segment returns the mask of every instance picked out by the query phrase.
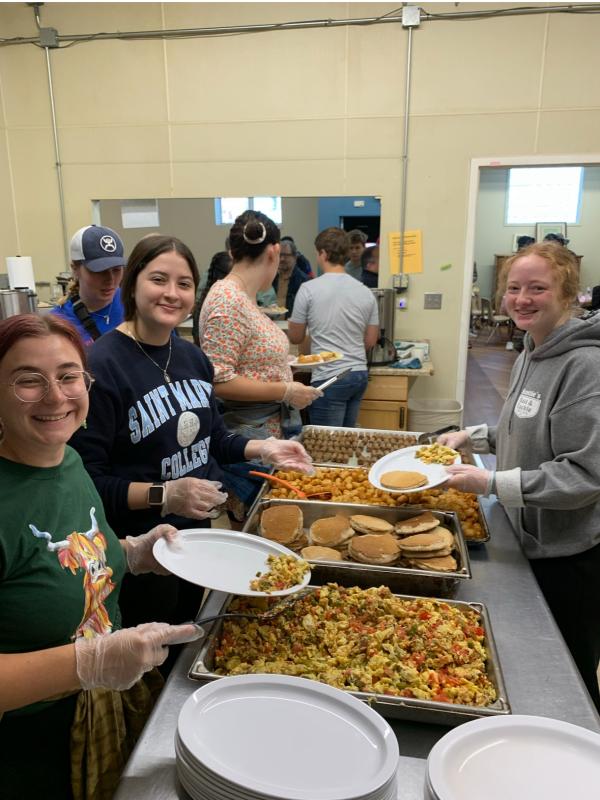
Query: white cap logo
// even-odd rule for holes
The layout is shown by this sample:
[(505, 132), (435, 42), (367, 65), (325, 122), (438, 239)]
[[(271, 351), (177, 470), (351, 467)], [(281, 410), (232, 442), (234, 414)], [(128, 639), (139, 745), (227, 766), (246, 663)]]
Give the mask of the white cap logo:
[(115, 252), (117, 248), (116, 241), (112, 236), (108, 235), (103, 235), (100, 240), (100, 247), (106, 252)]

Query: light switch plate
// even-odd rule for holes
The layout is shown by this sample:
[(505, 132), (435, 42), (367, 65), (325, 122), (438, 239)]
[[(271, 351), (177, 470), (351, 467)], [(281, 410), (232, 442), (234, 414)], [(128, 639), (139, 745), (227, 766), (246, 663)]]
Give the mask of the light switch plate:
[(424, 309), (433, 309), (437, 310), (441, 309), (442, 305), (442, 293), (424, 293)]

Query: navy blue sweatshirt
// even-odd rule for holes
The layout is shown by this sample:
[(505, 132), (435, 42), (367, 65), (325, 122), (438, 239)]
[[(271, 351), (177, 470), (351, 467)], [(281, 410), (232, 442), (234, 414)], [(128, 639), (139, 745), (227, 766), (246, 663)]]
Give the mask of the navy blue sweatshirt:
[(161, 522), (169, 523), (179, 528), (204, 527), (206, 522), (170, 515), (161, 519), (160, 509), (128, 510), (127, 495), (130, 482), (157, 482), (186, 477), (220, 480), (222, 476), (219, 464), (243, 461), (247, 438), (228, 431), (217, 408), (212, 384), (213, 368), (208, 359), (198, 347), (178, 337), (171, 337), (172, 352), (167, 372), (172, 382), (165, 382), (162, 370), (169, 356), (169, 346), (142, 345), (148, 358), (131, 337), (115, 330), (100, 337), (89, 350), (89, 369), (95, 379), (90, 395), (90, 404), (86, 428), (81, 428), (69, 442), (79, 453), (101, 496), (109, 523), (120, 538), (145, 532)]

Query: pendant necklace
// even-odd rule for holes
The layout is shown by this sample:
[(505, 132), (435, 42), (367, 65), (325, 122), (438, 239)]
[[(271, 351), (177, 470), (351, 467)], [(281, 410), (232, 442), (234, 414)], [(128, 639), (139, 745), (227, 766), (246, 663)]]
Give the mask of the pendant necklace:
[(114, 295), (110, 305), (106, 314), (98, 312), (88, 312), (91, 314), (102, 318), (107, 326), (110, 324), (110, 317), (114, 300)]
[(170, 363), (172, 351), (172, 336), (169, 336), (169, 348), (168, 357), (164, 368), (159, 365), (145, 350), (134, 334), (128, 326), (127, 331), (138, 347), (141, 351), (163, 374), (164, 379), (166, 383), (171, 383), (171, 379), (168, 373), (168, 368)]

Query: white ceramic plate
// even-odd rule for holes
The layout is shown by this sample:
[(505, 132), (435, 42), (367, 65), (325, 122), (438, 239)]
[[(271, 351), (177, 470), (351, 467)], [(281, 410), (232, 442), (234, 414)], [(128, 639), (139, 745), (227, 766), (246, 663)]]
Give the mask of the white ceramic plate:
[[(297, 554), (282, 545), (259, 536), (228, 530), (214, 528), (209, 530), (193, 529), (181, 531), (181, 546), (176, 548), (171, 546), (162, 538), (156, 541), (153, 547), (153, 553), (158, 562), (172, 573), (190, 582), (204, 587), (239, 595), (262, 596), (267, 593), (253, 591), (248, 587), (257, 572), (265, 572), (267, 556), (285, 554), (300, 558)], [(291, 594), (309, 583), (310, 575), (308, 571), (301, 584), (288, 589), (271, 592), (268, 596), (281, 596)]]
[(597, 796), (600, 785), (600, 735), (575, 725), (543, 717), (513, 715), (508, 717), (495, 717), (468, 722), (442, 737), (430, 752), (427, 767), (428, 780), (436, 796), (444, 800), (559, 800)]
[(289, 800), (351, 800), (375, 794), (392, 779), (398, 764), (398, 744), (394, 733), (382, 717), (355, 698), (339, 690), (307, 679), (274, 675), (243, 675), (220, 679), (197, 690), (185, 703), (180, 713), (178, 727), (180, 740), (190, 754), (230, 785), (236, 785), (257, 796), (285, 797)]
[[(416, 457), (416, 452), (426, 445), (417, 445), (404, 448), (394, 452), (402, 454), (413, 459), (417, 465), (423, 465), (424, 463), (422, 460)], [(457, 464), (461, 463), (461, 457), (459, 453), (455, 458), (453, 463)]]
[(288, 362), (290, 367), (306, 370), (311, 370), (315, 368), (325, 366), (329, 364), (334, 363), (343, 359), (343, 353), (337, 353), (336, 358), (332, 358), (325, 361), (321, 361), (308, 363), (299, 362), (297, 357), (292, 359)]
[[(450, 477), (442, 464), (426, 464), (406, 454), (406, 450), (411, 448), (405, 448), (387, 454), (372, 465), (368, 475), (369, 482), (375, 487), (387, 492), (404, 494), (429, 489), (444, 483)], [(419, 472), (427, 477), (427, 483), (413, 489), (391, 489), (382, 485), (380, 479), (382, 474), (395, 470), (404, 471)]]

